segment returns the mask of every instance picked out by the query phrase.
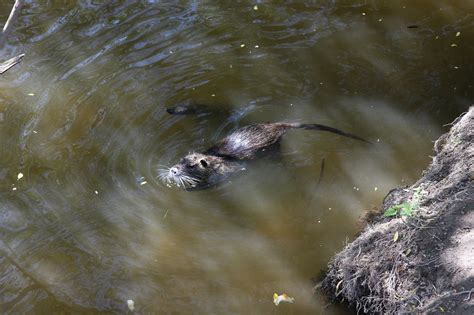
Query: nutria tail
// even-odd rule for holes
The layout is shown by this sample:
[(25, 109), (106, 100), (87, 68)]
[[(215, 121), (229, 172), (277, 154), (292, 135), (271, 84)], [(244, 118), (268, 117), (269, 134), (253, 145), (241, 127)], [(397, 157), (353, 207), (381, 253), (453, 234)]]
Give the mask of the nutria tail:
[(336, 134), (354, 139), (365, 142), (370, 144), (371, 142), (368, 141), (360, 137), (350, 133), (345, 132), (335, 128), (319, 124), (315, 124), (295, 123), (285, 123), (284, 125), (289, 128), (294, 128), (310, 130), (317, 130), (331, 132)]

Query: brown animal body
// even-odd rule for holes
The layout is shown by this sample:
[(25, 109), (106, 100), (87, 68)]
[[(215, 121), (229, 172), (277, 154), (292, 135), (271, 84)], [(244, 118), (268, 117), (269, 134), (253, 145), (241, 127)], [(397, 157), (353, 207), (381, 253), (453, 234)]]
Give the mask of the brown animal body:
[(246, 126), (238, 129), (234, 131), (226, 137), (216, 143), (203, 153), (191, 153), (182, 158), (177, 164), (170, 168), (161, 170), (160, 178), (169, 183), (174, 183), (178, 186), (188, 190), (203, 189), (215, 185), (224, 180), (229, 176), (241, 170), (245, 169), (245, 163), (249, 161), (254, 160), (271, 151), (270, 149), (278, 145), (281, 138), (289, 129), (302, 129), (326, 131), (365, 142), (367, 141), (355, 135), (330, 127), (318, 124), (286, 123), (281, 122), (279, 123), (265, 123)]

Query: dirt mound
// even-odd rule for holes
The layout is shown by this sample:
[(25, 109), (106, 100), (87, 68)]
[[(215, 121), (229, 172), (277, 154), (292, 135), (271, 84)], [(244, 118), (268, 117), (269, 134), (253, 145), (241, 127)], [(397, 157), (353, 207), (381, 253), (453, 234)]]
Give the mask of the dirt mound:
[(458, 314), (474, 314), (474, 208), (474, 106), (468, 112), (454, 122), (450, 132), (440, 137), (435, 144), (436, 155), (431, 164), (418, 181), (410, 187), (394, 189), (385, 198), (380, 214), (372, 219), (358, 238), (348, 245), (332, 259), (328, 267), (328, 271), (320, 287), (323, 292), (334, 300), (345, 301), (354, 306), (360, 311), (371, 313), (435, 313), (454, 312)]

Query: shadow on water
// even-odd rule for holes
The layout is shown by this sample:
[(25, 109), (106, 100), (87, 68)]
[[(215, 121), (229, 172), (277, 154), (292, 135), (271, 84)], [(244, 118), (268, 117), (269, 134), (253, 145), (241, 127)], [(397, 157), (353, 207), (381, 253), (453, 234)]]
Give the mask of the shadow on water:
[[(356, 221), (364, 211), (378, 205), (389, 189), (414, 182), (430, 159), (432, 143), (443, 131), (443, 127), (469, 106), (473, 96), (472, 81), (473, 30), (472, 5), (433, 1), (391, 3), (372, 1), (274, 5), (240, 2), (229, 6), (201, 1), (181, 1), (173, 5), (154, 2), (99, 4), (87, 1), (65, 4), (26, 3), (4, 52), (6, 56), (26, 52), (23, 63), (0, 77), (0, 194), (0, 308), (10, 314), (29, 312), (125, 312), (127, 299), (134, 299), (137, 312), (222, 313), (348, 313), (342, 309), (325, 309), (325, 303), (312, 296), (310, 279), (325, 267), (330, 257), (357, 232)], [(217, 188), (191, 193), (167, 187), (156, 178), (159, 165), (170, 166), (189, 151), (201, 151), (236, 127), (251, 123), (282, 120), (326, 124), (370, 139), (372, 146), (328, 133), (294, 130), (283, 137), (281, 159), (255, 163), (249, 170)], [(224, 115), (172, 116), (165, 109), (185, 100), (200, 101)], [(273, 292), (286, 293), (295, 298), (295, 304), (272, 305)], [(4, 20), (11, 7), (0, 4), (0, 20)], [(324, 176), (318, 183), (322, 160), (325, 164)]]

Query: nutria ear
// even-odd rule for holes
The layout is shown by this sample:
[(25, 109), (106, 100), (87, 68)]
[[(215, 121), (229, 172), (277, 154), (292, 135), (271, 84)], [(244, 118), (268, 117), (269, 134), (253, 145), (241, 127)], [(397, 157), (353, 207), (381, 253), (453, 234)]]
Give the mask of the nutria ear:
[(207, 167), (208, 166), (208, 162), (206, 160), (202, 159), (201, 158), (200, 162), (203, 167)]

